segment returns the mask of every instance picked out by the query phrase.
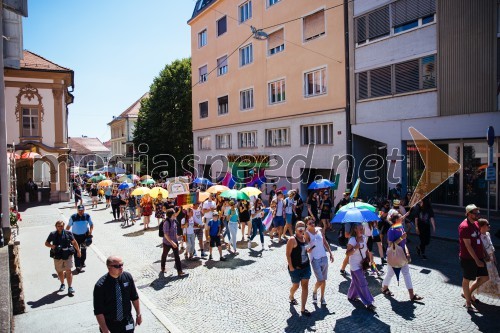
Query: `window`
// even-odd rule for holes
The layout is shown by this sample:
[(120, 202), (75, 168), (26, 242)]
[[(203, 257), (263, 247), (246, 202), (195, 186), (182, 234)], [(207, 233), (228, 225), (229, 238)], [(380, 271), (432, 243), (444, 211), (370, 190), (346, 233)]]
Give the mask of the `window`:
[(367, 14), (360, 17), (355, 18), (356, 34), (356, 43), (362, 44), (369, 40), (374, 40), (386, 36), (390, 34), (390, 17), (389, 6), (386, 6)]
[(253, 62), (253, 51), (252, 44), (249, 44), (241, 48), (240, 49), (240, 66), (244, 66)]
[(246, 110), (251, 109), (254, 107), (253, 94), (253, 89), (246, 89), (248, 90), (241, 91), (240, 94), (240, 110)]
[(285, 146), (289, 146), (290, 144), (290, 129), (288, 128), (279, 128), (275, 129), (267, 129), (266, 132), (266, 146), (270, 147)]
[(225, 15), (224, 17), (223, 17), (217, 21), (217, 36), (221, 36), (223, 34), (227, 31), (227, 19)]
[(252, 1), (247, 1), (246, 3), (242, 4), (239, 8), (239, 22), (241, 23), (251, 18), (252, 16)]
[(207, 31), (206, 29), (202, 31), (198, 34), (198, 47), (200, 48), (206, 45), (207, 43)]
[(436, 11), (436, 0), (400, 0), (392, 3), (392, 24), (394, 29), (394, 33), (402, 32), (422, 25), (434, 22), (434, 14)]
[(207, 65), (206, 65), (199, 68), (199, 83), (202, 83), (207, 81), (208, 74), (207, 73)]
[(315, 144), (320, 145), (324, 145), (333, 144), (333, 123), (326, 124), (310, 125), (301, 126), (301, 141), (302, 145)]
[(208, 101), (200, 103), (199, 104), (200, 118), (207, 118), (208, 116)]
[(211, 148), (211, 137), (209, 136), (205, 136), (201, 137), (198, 137), (198, 149), (201, 150), (210, 150)]
[(269, 104), (273, 104), (283, 102), (285, 101), (285, 81), (286, 80), (283, 79), (269, 83)]
[(228, 113), (228, 96), (226, 96), (218, 98), (218, 115), (223, 115)]
[(219, 134), (221, 135), (216, 135), (216, 149), (231, 149), (231, 134)]
[(309, 97), (324, 94), (326, 93), (326, 67), (321, 69), (310, 72), (304, 74), (305, 97)]
[(268, 5), (269, 7), (272, 6), (277, 3), (281, 1), (282, 0), (268, 0)]
[(416, 59), (384, 67), (363, 72), (357, 74), (357, 99), (360, 100), (370, 98), (395, 95), (405, 93), (428, 89), (436, 88), (436, 76), (435, 55), (431, 55), (426, 57)]
[(313, 39), (317, 38), (325, 34), (325, 19), (324, 10), (321, 10), (313, 14), (307, 16), (303, 18), (303, 29), (304, 41), (309, 41)]
[(280, 29), (280, 30), (274, 32), (269, 35), (268, 40), (268, 55), (271, 55), (284, 51), (285, 47), (284, 40), (284, 29)]
[(228, 70), (227, 60), (227, 56), (220, 57), (222, 58), (217, 59), (217, 75), (220, 76), (226, 74)]
[(239, 132), (238, 134), (239, 148), (253, 148), (257, 147), (257, 140), (256, 142), (257, 131), (249, 131), (247, 132)]
[(37, 108), (22, 108), (22, 137), (36, 137), (40, 136), (39, 119), (39, 112)]

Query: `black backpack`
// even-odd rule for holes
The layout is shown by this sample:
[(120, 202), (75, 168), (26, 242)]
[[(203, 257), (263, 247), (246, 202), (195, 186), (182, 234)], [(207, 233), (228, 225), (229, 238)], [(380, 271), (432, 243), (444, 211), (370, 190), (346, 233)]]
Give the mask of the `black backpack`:
[(160, 222), (159, 227), (158, 233), (159, 237), (163, 238), (164, 236), (164, 232), (163, 228), (164, 224), (165, 221), (168, 220), (170, 228), (172, 225), (172, 220), (171, 218), (167, 218), (165, 219), (164, 219)]

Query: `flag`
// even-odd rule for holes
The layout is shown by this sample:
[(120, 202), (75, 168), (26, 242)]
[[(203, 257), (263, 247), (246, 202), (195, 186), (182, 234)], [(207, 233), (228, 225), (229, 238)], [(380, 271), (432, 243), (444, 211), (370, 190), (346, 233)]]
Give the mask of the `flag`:
[(228, 188), (232, 189), (236, 183), (233, 178), (232, 174), (233, 173), (227, 172), (222, 180), (221, 184), (228, 187)]
[(264, 218), (262, 222), (266, 230), (269, 230), (273, 219), (273, 215), (271, 210), (269, 210), (267, 214)]
[(358, 178), (352, 191), (350, 197), (351, 199), (359, 197), (358, 196), (359, 189), (360, 183), (360, 178)]
[(195, 193), (184, 194), (180, 194), (177, 196), (177, 200), (176, 202), (177, 206), (181, 206), (186, 205), (197, 203), (199, 198), (199, 193), (197, 192), (193, 192)]

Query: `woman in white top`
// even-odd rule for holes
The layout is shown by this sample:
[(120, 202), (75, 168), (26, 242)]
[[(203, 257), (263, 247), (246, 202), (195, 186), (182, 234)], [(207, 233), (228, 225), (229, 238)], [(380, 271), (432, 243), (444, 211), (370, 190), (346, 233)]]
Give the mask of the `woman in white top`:
[(194, 226), (195, 224), (193, 216), (193, 209), (188, 207), (186, 215), (181, 221), (181, 226), (186, 230), (187, 246), (186, 245), (185, 259), (192, 259), (195, 251), (195, 239)]
[(365, 258), (371, 255), (367, 247), (367, 238), (364, 234), (364, 227), (360, 224), (354, 224), (351, 228), (351, 236), (347, 245), (346, 255), (349, 257), (349, 263), (351, 271), (351, 283), (347, 296), (350, 301), (356, 301), (360, 300), (369, 310), (373, 311), (377, 308), (373, 305), (374, 299), (370, 292), (367, 281), (364, 274), (363, 264), (362, 263)]
[(486, 265), (488, 272), (489, 280), (480, 286), (477, 290), (478, 294), (480, 292), (489, 294), (491, 295), (500, 296), (500, 279), (496, 265), (495, 248), (491, 240), (489, 231), (490, 229), (490, 223), (485, 219), (479, 219), (478, 224), (481, 234), (480, 236), (483, 244), (486, 255)]
[(314, 287), (312, 297), (313, 303), (317, 304), (317, 290), (321, 289), (321, 304), (326, 306), (325, 292), (328, 269), (328, 263), (326, 250), (328, 250), (330, 258), (330, 262), (334, 263), (334, 258), (329, 245), (324, 236), (323, 238), (322, 228), (318, 227), (315, 227), (315, 221), (309, 216), (304, 218), (304, 222), (306, 223), (307, 227), (305, 235), (306, 241), (308, 244), (310, 261), (317, 281)]

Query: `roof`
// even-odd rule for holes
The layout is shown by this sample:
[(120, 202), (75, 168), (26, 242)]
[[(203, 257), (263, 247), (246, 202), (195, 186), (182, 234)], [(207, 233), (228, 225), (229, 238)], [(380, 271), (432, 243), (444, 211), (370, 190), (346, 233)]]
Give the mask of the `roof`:
[(201, 13), (210, 5), (216, 2), (218, 0), (197, 0), (192, 16), (189, 20), (188, 23)]
[(23, 50), (23, 58), (20, 62), (20, 67), (23, 69), (43, 70), (58, 71), (63, 71), (65, 72), (72, 71), (71, 69), (63, 67), (48, 60), (28, 50)]
[(106, 148), (111, 149), (112, 145), (111, 140), (109, 140), (104, 142), (103, 143), (103, 144)]
[(110, 125), (117, 121), (121, 120), (125, 118), (137, 118), (140, 110), (142, 100), (149, 97), (149, 92), (147, 92), (144, 94), (130, 106), (117, 117), (114, 117), (112, 121), (107, 124)]
[(98, 138), (76, 137), (69, 137), (68, 140), (68, 145), (72, 152), (76, 154), (84, 154), (105, 153), (109, 153), (111, 150), (104, 146), (102, 142)]

